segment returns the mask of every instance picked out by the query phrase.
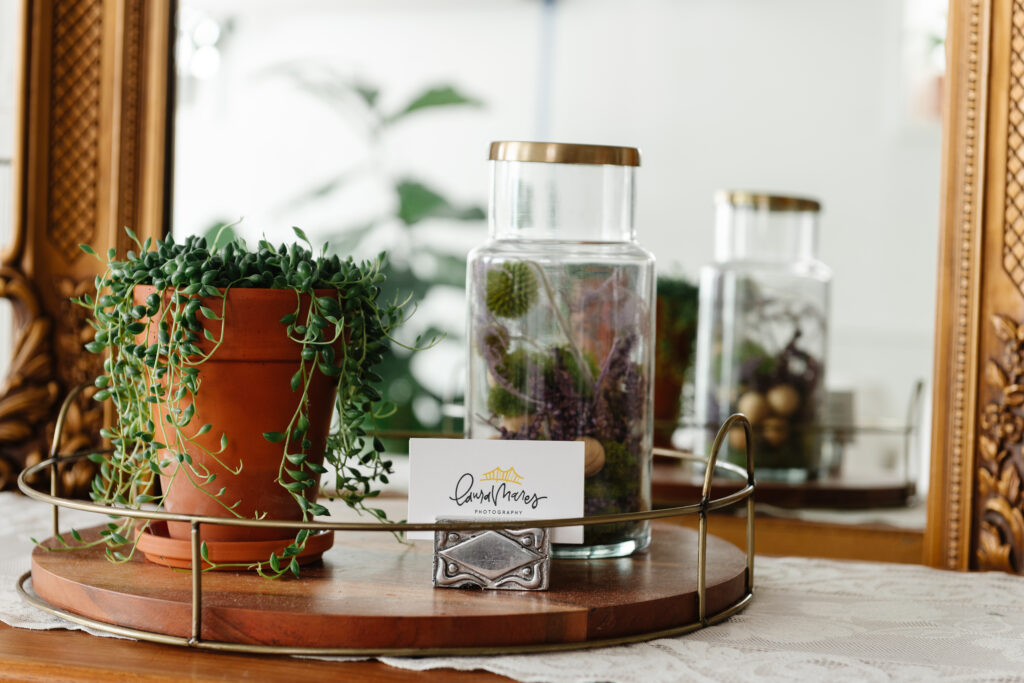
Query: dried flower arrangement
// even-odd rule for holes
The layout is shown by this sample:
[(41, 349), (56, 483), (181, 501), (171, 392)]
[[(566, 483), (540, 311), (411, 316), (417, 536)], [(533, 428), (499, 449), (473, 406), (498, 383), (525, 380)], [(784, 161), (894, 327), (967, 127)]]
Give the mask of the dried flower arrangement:
[[(486, 414), (476, 416), (492, 426), (500, 439), (583, 441), (585, 445), (585, 515), (641, 510), (648, 504), (642, 492), (650, 455), (649, 379), (644, 363), (650, 323), (650, 307), (632, 289), (626, 269), (612, 266), (579, 265), (545, 267), (534, 261), (518, 260), (476, 265), (473, 274), (481, 300), (474, 307), (474, 352), (486, 368)], [(621, 542), (638, 529), (637, 523), (586, 527), (584, 544), (597, 545)]]

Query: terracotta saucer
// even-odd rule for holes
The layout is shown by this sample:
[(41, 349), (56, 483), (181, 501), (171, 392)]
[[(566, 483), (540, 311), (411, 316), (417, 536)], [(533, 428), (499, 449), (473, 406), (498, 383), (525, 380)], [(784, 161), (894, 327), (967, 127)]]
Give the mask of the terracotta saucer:
[[(140, 535), (137, 547), (149, 561), (169, 567), (191, 569), (191, 544), (189, 540), (169, 537), (166, 522), (153, 522), (148, 529)], [(214, 564), (239, 563), (252, 564), (268, 560), (272, 552), (280, 556), (285, 547), (291, 543), (292, 539), (273, 539), (257, 541), (207, 541), (208, 559)], [(334, 531), (311, 534), (306, 541), (305, 549), (297, 556), (300, 566), (319, 561), (323, 553), (334, 544)], [(244, 568), (236, 566), (216, 567), (223, 570), (236, 571)], [(204, 568), (209, 568), (209, 564), (203, 562)]]

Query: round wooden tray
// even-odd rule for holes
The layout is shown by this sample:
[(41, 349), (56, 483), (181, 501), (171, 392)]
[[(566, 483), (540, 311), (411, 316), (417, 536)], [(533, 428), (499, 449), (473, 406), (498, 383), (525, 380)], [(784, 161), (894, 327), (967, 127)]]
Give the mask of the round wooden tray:
[[(430, 544), (401, 545), (386, 533), (343, 533), (321, 563), (304, 568), (301, 579), (270, 581), (250, 573), (214, 572), (203, 574), (202, 641), (308, 648), (399, 649), (433, 649), (510, 647), (581, 643), (636, 636), (699, 623), (697, 589), (698, 533), (666, 523), (654, 523), (651, 549), (629, 558), (600, 560), (553, 560), (550, 590), (543, 592), (483, 591), (432, 588)], [(34, 550), (32, 558), (32, 589), (39, 597), (58, 608), (102, 622), (186, 639), (191, 634), (191, 572), (160, 567), (137, 556), (122, 566), (106, 561), (102, 547), (63, 552), (53, 537)], [(706, 613), (711, 616), (741, 602), (746, 595), (746, 554), (727, 542), (708, 535)], [(98, 529), (81, 533), (86, 540), (96, 537)]]

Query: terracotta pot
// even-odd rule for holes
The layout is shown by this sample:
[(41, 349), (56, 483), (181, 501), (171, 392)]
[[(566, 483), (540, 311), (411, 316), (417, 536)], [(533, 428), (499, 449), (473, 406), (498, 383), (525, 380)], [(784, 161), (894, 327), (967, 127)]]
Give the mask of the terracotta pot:
[[(204, 468), (217, 476), (210, 484), (189, 481), (187, 467), (176, 468), (177, 462), (164, 469), (160, 480), (166, 495), (163, 504), (168, 512), (226, 517), (235, 516), (224, 507), (241, 500), (235, 511), (244, 517), (300, 521), (302, 513), (291, 494), (276, 482), (285, 444), (269, 442), (262, 436), (264, 432), (285, 432), (301, 398), (301, 391), (291, 391), (290, 379), (300, 366), (301, 346), (287, 337), (281, 318), (296, 310), (296, 294), (289, 290), (253, 289), (232, 289), (225, 300), (202, 297), (202, 303), (225, 318), (223, 342), (210, 359), (199, 365), (199, 390), (195, 405), (195, 415), (183, 432), (194, 437), (200, 447), (190, 444), (185, 448), (200, 471)], [(336, 380), (316, 371), (310, 384), (307, 437), (312, 443), (307, 459), (320, 465), (335, 400)], [(247, 541), (294, 537), (294, 529), (260, 529), (206, 524), (201, 530), (202, 538), (211, 541)], [(156, 440), (167, 443), (161, 432), (168, 406), (155, 404), (152, 417), (157, 426)], [(182, 523), (169, 523), (169, 534), (177, 539), (189, 536), (189, 525)], [(214, 336), (220, 336), (220, 321), (205, 320), (201, 314), (197, 318)], [(134, 298), (140, 303), (156, 290), (150, 286), (136, 286)], [(213, 457), (202, 450), (219, 451), (222, 433), (228, 436), (225, 450)], [(215, 346), (205, 339), (196, 344), (205, 354)], [(157, 325), (151, 325), (149, 343), (157, 340)], [(195, 436), (205, 423), (213, 426), (207, 434)], [(307, 497), (314, 501), (318, 488), (307, 489)], [(339, 355), (344, 340), (339, 339), (334, 346)], [(218, 498), (211, 496), (223, 487), (227, 490)], [(323, 290), (318, 296), (331, 295), (334, 290)], [(300, 319), (308, 309), (308, 296)]]

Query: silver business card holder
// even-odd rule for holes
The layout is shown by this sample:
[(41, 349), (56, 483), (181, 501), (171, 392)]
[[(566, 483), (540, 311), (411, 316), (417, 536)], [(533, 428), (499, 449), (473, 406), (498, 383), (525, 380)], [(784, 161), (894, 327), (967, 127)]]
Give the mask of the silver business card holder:
[[(433, 585), (437, 588), (476, 588), (492, 590), (544, 590), (548, 589), (551, 563), (549, 529), (539, 528), (487, 530), (464, 530), (452, 529), (435, 531), (433, 561)], [(457, 524), (468, 520), (438, 519), (438, 523)]]

